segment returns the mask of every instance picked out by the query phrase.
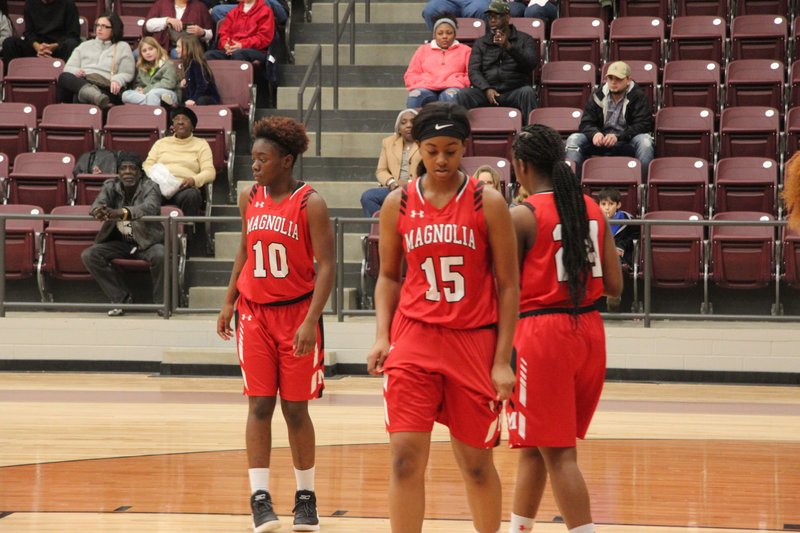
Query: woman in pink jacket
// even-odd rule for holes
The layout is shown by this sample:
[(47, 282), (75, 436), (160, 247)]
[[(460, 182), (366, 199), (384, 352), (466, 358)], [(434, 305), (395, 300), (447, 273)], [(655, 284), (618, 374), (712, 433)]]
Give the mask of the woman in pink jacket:
[(471, 48), (458, 42), (455, 38), (457, 24), (454, 19), (445, 16), (434, 22), (432, 41), (419, 47), (412, 58), (404, 77), (405, 84), (409, 92), (406, 108), (419, 108), (432, 101), (453, 101), (460, 89), (470, 86), (468, 71)]

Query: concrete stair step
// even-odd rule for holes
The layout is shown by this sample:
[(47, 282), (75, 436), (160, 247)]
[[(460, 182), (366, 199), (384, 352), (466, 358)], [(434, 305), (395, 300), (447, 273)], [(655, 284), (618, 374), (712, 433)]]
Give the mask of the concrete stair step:
[[(304, 177), (299, 175), (299, 164), (295, 166), (295, 176), (298, 180), (302, 178), (314, 183), (321, 181), (361, 181), (376, 184), (375, 173), (381, 146), (379, 144), (371, 156), (362, 158), (324, 157), (316, 157), (313, 153), (304, 155)], [(252, 173), (249, 166), (251, 156), (237, 156), (236, 165), (236, 175), (237, 181), (247, 181), (252, 184)]]
[[(345, 131), (380, 132), (388, 135), (394, 131), (394, 124), (400, 110), (389, 109), (381, 110), (347, 109), (322, 109), (322, 120), (324, 131)], [(259, 109), (256, 113), (256, 119), (268, 116), (287, 116), (297, 118), (296, 99), (294, 99), (294, 108), (288, 109)], [(309, 125), (310, 129), (315, 125), (314, 121)]]
[[(189, 308), (200, 309), (219, 308), (223, 301), (228, 287), (221, 287), (200, 286), (189, 288)], [(352, 287), (345, 287), (344, 292), (344, 309), (357, 309), (358, 305), (357, 290)], [(326, 311), (331, 311), (331, 307), (330, 298), (325, 307)]]
[[(355, 48), (355, 65), (401, 66), (406, 67), (420, 43), (406, 44), (361, 44), (357, 42)], [(308, 65), (311, 61), (316, 44), (296, 44), (295, 49), (295, 65)], [(333, 44), (322, 44), (322, 65), (333, 65)], [(340, 44), (339, 51), (339, 65), (349, 65), (349, 44)], [(402, 86), (402, 77), (397, 81)]]
[[(396, 113), (405, 108), (407, 97), (407, 92), (400, 79), (397, 87), (339, 87), (339, 108), (346, 110), (397, 110)], [(297, 87), (279, 87), (277, 96), (278, 108), (297, 109)], [(322, 87), (322, 105), (323, 111), (333, 109), (333, 89), (329, 87)], [(304, 110), (308, 110), (314, 89), (305, 91), (303, 100), (304, 104)], [(313, 133), (316, 119), (312, 116), (308, 128)], [(384, 131), (382, 135), (387, 136), (391, 131), (390, 127), (389, 131)], [(323, 130), (325, 126), (323, 121)]]
[[(226, 260), (230, 261), (234, 260), (240, 244), (241, 232), (217, 232), (215, 235), (215, 259), (220, 260)], [(344, 233), (344, 260), (351, 263), (360, 262), (363, 257), (361, 241), (362, 233)]]
[[(432, 34), (425, 25), (421, 17), (409, 23), (383, 23), (375, 22), (375, 16), (372, 23), (356, 23), (356, 43), (361, 44), (369, 43), (380, 44), (401, 44), (416, 43), (421, 44), (432, 38)], [(296, 26), (292, 34), (294, 44), (315, 44), (319, 43), (332, 44), (334, 39), (333, 23), (321, 23), (313, 22)], [(349, 43), (349, 25), (343, 36), (343, 42)], [(383, 9), (382, 5), (379, 9)]]
[[(370, 11), (370, 23), (394, 24), (399, 23), (418, 23), (425, 28), (421, 13), (425, 2), (371, 2)], [(323, 2), (314, 2), (312, 9), (312, 23), (332, 23), (334, 19), (333, 12), (333, 3)], [(356, 2), (356, 22), (365, 22), (365, 4)], [(339, 20), (343, 17), (347, 5), (339, 4)]]
[[(360, 205), (360, 198), (362, 193), (366, 190), (377, 186), (377, 181), (361, 182), (339, 182), (311, 181), (310, 183), (326, 201), (328, 207), (356, 207)], [(239, 181), (237, 184), (239, 194), (244, 191), (250, 190), (255, 182), (251, 181)]]

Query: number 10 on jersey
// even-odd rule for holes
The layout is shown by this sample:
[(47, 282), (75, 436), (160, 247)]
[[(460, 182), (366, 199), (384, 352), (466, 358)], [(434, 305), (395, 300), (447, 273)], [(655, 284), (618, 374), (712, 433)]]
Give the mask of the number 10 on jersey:
[[(289, 269), (287, 260), (286, 249), (282, 243), (272, 242), (267, 245), (267, 254), (269, 266), (269, 272), (273, 278), (285, 278), (289, 273)], [(264, 248), (260, 240), (252, 245), (254, 256), (254, 278), (264, 278), (268, 277), (268, 272), (265, 267), (264, 254)]]

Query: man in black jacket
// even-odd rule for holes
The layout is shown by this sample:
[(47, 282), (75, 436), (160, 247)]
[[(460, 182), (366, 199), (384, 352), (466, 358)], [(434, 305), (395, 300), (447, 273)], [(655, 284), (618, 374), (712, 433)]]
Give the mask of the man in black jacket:
[[(161, 196), (159, 187), (143, 174), (141, 159), (136, 153), (123, 152), (118, 156), (117, 165), (119, 177), (105, 181), (102, 188), (92, 206), (90, 215), (104, 222), (92, 246), (84, 250), (81, 256), (84, 264), (112, 303), (132, 303), (132, 297), (119, 272), (110, 262), (115, 258), (144, 259), (150, 263), (150, 271), (153, 282), (153, 302), (160, 303), (163, 298), (164, 264), (164, 230), (161, 222), (145, 222), (138, 219), (144, 216), (156, 216), (160, 214)], [(120, 316), (124, 314), (123, 309), (115, 308), (108, 312), (108, 316)]]
[(80, 43), (80, 28), (78, 11), (73, 0), (26, 0), (24, 8), (25, 33), (20, 37), (9, 37), (2, 43), (3, 61), (6, 72), (11, 61), (18, 57), (54, 57), (66, 61), (74, 50)]
[(585, 107), (580, 126), (580, 132), (570, 135), (566, 143), (566, 158), (575, 162), (578, 176), (580, 176), (584, 159), (590, 156), (606, 155), (635, 157), (640, 161), (642, 169), (642, 178), (646, 179), (649, 163), (654, 158), (653, 127), (652, 112), (646, 96), (631, 78), (631, 68), (621, 60), (611, 64), (607, 70), (606, 83), (592, 95)]
[(517, 31), (515, 27), (509, 23), (509, 4), (502, 0), (493, 0), (486, 11), (488, 17), (490, 31), (474, 43), (468, 67), (471, 87), (460, 91), (457, 96), (457, 102), (468, 109), (477, 107), (496, 106), (514, 107), (521, 111), (523, 123), (527, 122), (528, 114), (536, 107), (536, 94), (532, 86), (532, 74), (537, 62), (537, 48), (532, 37), (525, 33)]

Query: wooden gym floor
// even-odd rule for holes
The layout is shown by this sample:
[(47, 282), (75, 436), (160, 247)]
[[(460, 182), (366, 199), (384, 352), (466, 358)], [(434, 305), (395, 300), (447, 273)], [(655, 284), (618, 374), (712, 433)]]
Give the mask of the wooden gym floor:
[[(176, 378), (123, 374), (0, 374), (0, 532), (252, 532), (248, 506), (248, 487), (243, 439), (246, 405), (239, 379)], [(757, 387), (608, 382), (588, 439), (579, 445), (579, 459), (591, 492), (594, 517), (600, 533), (721, 533), (800, 530), (800, 388)], [(323, 531), (331, 533), (389, 531), (386, 494), (389, 458), (379, 378), (348, 377), (328, 380), (324, 397), (311, 405), (318, 438), (317, 489)], [(435, 429), (427, 483), (428, 498), (425, 532), (472, 532), (464, 495), (444, 429)], [(271, 491), (285, 531), (290, 531), (294, 484), (284, 422), (276, 411)], [(515, 473), (516, 453), (501, 445), (494, 457), (504, 483), (504, 516), (508, 518)], [(535, 530), (546, 533), (566, 531), (548, 488)]]

